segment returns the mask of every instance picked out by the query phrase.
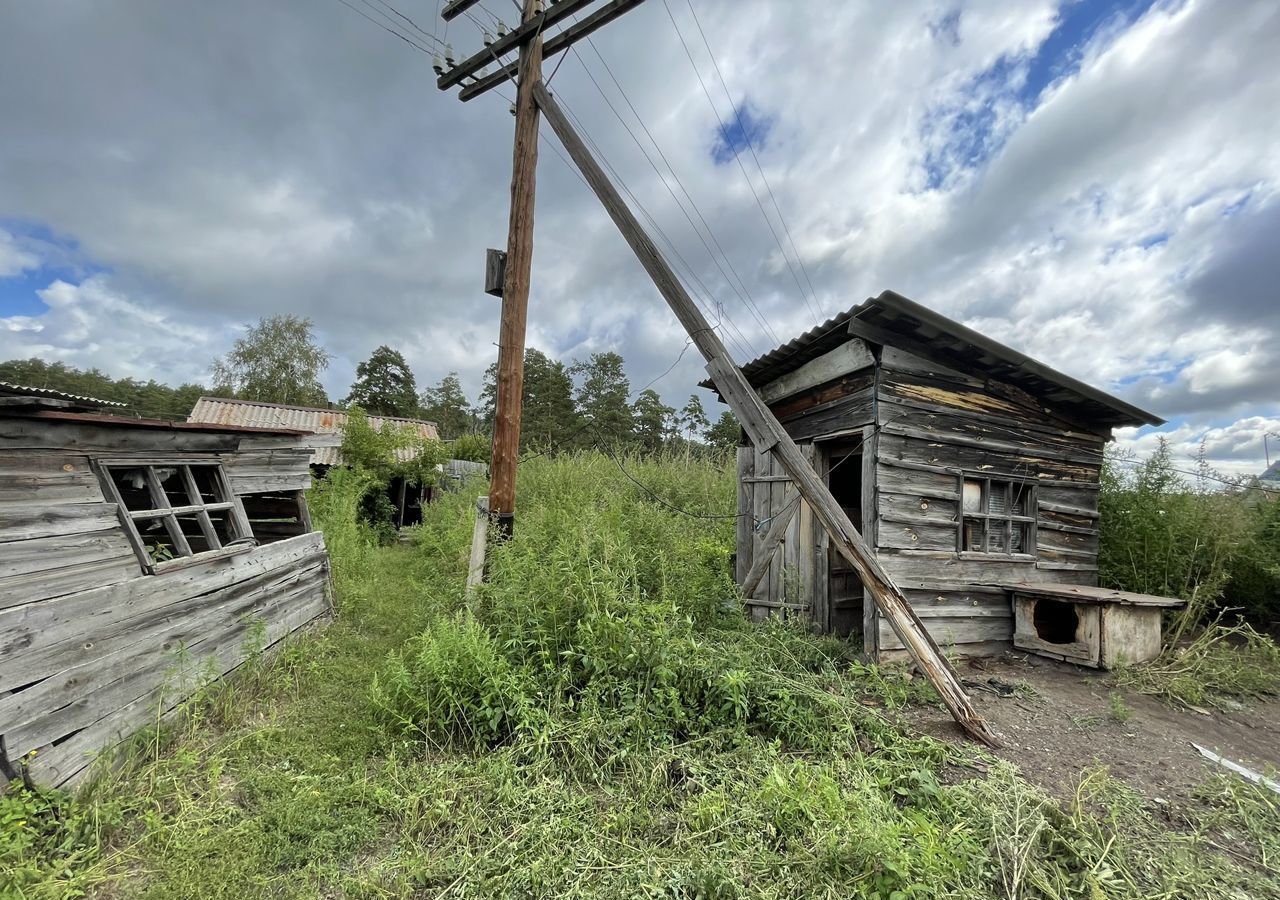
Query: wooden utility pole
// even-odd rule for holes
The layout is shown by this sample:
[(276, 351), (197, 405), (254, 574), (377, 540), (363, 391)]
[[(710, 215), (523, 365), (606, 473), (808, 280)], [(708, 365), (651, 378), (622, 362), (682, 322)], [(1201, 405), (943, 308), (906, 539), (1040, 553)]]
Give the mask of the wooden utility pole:
[[(532, 246), (532, 224), (538, 114), (540, 110), (707, 362), (707, 371), (759, 451), (772, 453), (830, 536), (834, 547), (853, 567), (880, 610), (963, 729), (973, 738), (994, 747), (999, 741), (972, 707), (957, 675), (902, 594), (812, 466), (733, 361), (717, 335), (541, 81), (542, 29), (592, 4), (593, 0), (560, 0), (543, 11), (535, 0), (525, 0), (522, 25), (439, 77), (440, 89), (462, 84), (459, 97), (465, 101), (505, 82), (518, 72), (517, 119), (510, 236), (504, 292), (493, 468), (490, 508), (510, 526), (514, 505), (514, 474), (519, 441), (519, 408), (523, 374), (523, 343)], [(574, 43), (644, 0), (612, 0), (547, 41), (546, 54), (562, 52)], [(484, 74), (485, 55), (495, 59), (519, 46), (519, 62), (501, 65), (496, 74)], [(499, 489), (499, 428), (503, 432), (504, 471), (510, 474), (501, 487), (507, 494), (495, 499)], [(447, 19), (476, 0), (452, 0), (442, 15)], [(508, 399), (507, 420), (503, 421), (504, 386), (509, 399), (514, 389), (514, 418)]]
[[(516, 476), (520, 445), (520, 430), (524, 369), (523, 365), (533, 245), (539, 110), (534, 99), (534, 88), (542, 82), (542, 38), (539, 31), (520, 47), (518, 84), (515, 108), (515, 128), (509, 228), (500, 328), (494, 430), (492, 445), (489, 514), (496, 521), (500, 534), (509, 535), (514, 525)], [(524, 0), (523, 23), (529, 23), (539, 14), (540, 0)]]

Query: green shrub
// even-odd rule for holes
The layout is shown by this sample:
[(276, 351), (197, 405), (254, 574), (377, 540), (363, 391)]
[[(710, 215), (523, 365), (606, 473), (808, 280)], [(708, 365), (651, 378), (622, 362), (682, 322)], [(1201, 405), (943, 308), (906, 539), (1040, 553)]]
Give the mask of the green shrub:
[(457, 438), (451, 443), (449, 450), (451, 458), (477, 462), (489, 462), (491, 451), (491, 440), (488, 436), (480, 434), (467, 434)]
[(375, 680), (372, 690), (374, 704), (385, 723), (406, 734), (420, 734), (436, 744), (481, 747), (496, 745), (518, 730), (527, 722), (533, 695), (532, 684), (525, 672), (511, 664), (502, 654), (490, 632), (471, 618), (443, 618), (431, 624), (422, 634), (410, 640), (403, 649), (392, 654), (384, 672)]
[(1243, 623), (1232, 627), (1214, 623), (1201, 631), (1186, 645), (1175, 645), (1150, 662), (1117, 670), (1118, 681), (1139, 691), (1185, 705), (1227, 707), (1230, 701), (1265, 698), (1280, 695), (1280, 648), (1269, 638)]
[(1162, 439), (1154, 455), (1134, 467), (1128, 457), (1108, 456), (1102, 468), (1099, 504), (1101, 528), (1099, 551), (1099, 577), (1103, 584), (1121, 589), (1189, 600), (1184, 616), (1185, 624), (1199, 624), (1221, 599), (1246, 526), (1240, 494), (1221, 490), (1222, 485), (1201, 461), (1203, 478), (1192, 485), (1174, 468), (1171, 451)]
[(1230, 568), (1230, 576), (1223, 602), (1226, 607), (1241, 610), (1245, 616), (1268, 629), (1280, 624), (1280, 497), (1258, 491), (1246, 493), (1243, 498), (1247, 531), (1238, 548)]

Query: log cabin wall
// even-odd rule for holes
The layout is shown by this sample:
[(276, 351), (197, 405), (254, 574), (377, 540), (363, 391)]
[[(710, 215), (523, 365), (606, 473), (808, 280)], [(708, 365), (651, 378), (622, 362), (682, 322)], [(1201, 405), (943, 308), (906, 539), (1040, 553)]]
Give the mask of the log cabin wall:
[[(1097, 499), (1102, 452), (1110, 429), (1091, 428), (1059, 417), (1018, 389), (963, 374), (892, 347), (881, 349), (876, 392), (875, 541), (878, 556), (940, 645), (971, 656), (999, 652), (1011, 646), (1014, 622), (1006, 590), (994, 586), (1027, 580), (1096, 584), (1098, 540)], [(1010, 499), (1025, 496), (1026, 530), (1016, 533), (1017, 522), (985, 550), (966, 549), (965, 484), (993, 486), (992, 491), (1008, 490)], [(865, 637), (867, 652), (881, 659), (905, 658), (904, 646), (872, 609)], [(982, 502), (981, 488), (969, 494), (975, 506)], [(981, 519), (970, 515), (969, 522), (980, 525)]]
[[(302, 492), (310, 485), (309, 451), (296, 449), (294, 436), (96, 422), (93, 416), (46, 415), (0, 417), (0, 770), (5, 779), (23, 773), (39, 784), (72, 787), (89, 777), (94, 756), (119, 744), (142, 725), (176, 708), (211, 677), (219, 677), (331, 609), (329, 562), (322, 535), (312, 532)], [(260, 513), (241, 519), (261, 543), (241, 542), (157, 564), (133, 538), (103, 476), (102, 461), (164, 464), (169, 469), (190, 464), (209, 473), (221, 467), (235, 507)], [(201, 537), (192, 532), (193, 551)]]

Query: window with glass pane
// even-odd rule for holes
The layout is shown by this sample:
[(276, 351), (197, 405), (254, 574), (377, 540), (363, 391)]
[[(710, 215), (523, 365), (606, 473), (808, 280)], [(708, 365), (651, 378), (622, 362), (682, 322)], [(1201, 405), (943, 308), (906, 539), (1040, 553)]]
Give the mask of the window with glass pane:
[(239, 544), (252, 543), (250, 529), (218, 463), (142, 464), (112, 461), (101, 463), (104, 485), (120, 507), (121, 518), (132, 539), (144, 570), (151, 572), (172, 560), (217, 552)]
[(959, 541), (961, 551), (1014, 555), (1034, 553), (1034, 485), (1023, 482), (965, 475), (961, 480), (961, 523)]

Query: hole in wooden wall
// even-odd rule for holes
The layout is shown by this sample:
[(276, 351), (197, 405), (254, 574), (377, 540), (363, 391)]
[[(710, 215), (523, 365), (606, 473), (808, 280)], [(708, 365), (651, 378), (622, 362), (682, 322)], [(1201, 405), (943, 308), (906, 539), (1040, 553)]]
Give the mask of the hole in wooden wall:
[(1055, 644), (1069, 644), (1075, 642), (1079, 623), (1079, 619), (1075, 605), (1067, 602), (1046, 599), (1036, 600), (1033, 618), (1033, 626), (1038, 637), (1045, 642)]

